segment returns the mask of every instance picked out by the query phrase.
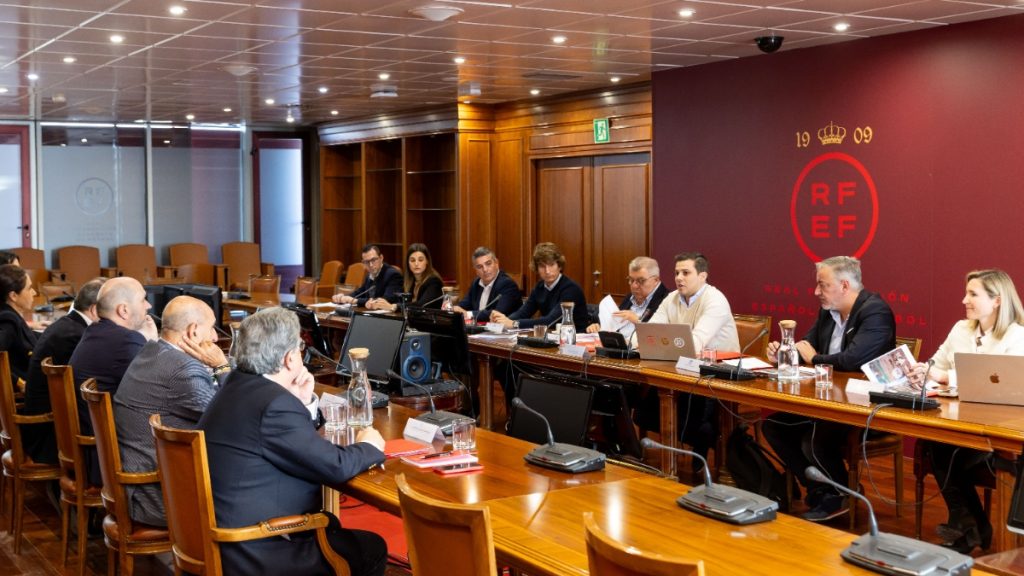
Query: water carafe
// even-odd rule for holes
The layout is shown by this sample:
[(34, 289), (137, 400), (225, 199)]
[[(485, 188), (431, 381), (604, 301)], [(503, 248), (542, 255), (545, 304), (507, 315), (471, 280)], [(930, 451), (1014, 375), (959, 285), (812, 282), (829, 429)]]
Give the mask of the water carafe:
[(348, 422), (349, 427), (367, 427), (373, 424), (372, 391), (366, 371), (366, 364), (369, 353), (368, 348), (354, 348), (349, 351), (351, 370), (351, 378), (347, 392), (349, 405)]
[(576, 343), (576, 330), (573, 320), (574, 302), (561, 302), (562, 315), (562, 319), (559, 331), (559, 345), (572, 345)]
[(794, 320), (783, 320), (778, 323), (781, 331), (781, 338), (779, 347), (777, 353), (778, 377), (779, 381), (799, 381), (799, 372), (800, 358), (794, 339), (796, 323)]

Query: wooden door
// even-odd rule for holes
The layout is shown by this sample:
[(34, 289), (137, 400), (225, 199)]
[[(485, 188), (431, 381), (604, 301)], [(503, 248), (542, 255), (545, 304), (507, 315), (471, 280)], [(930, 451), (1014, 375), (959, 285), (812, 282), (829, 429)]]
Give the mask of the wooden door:
[(629, 292), (626, 280), (628, 262), (638, 255), (649, 255), (651, 250), (649, 229), (650, 215), (650, 155), (645, 153), (541, 160), (537, 164), (536, 242), (553, 241), (562, 249), (567, 261), (564, 273), (582, 285), (588, 302), (597, 302), (608, 293), (618, 300)]

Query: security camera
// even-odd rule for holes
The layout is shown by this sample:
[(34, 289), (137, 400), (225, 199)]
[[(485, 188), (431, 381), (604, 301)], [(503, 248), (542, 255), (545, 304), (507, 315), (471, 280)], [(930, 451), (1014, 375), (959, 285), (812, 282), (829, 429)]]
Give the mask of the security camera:
[(782, 45), (784, 38), (783, 36), (777, 36), (773, 34), (769, 36), (763, 36), (755, 38), (755, 43), (760, 50), (765, 53), (772, 53), (778, 50)]

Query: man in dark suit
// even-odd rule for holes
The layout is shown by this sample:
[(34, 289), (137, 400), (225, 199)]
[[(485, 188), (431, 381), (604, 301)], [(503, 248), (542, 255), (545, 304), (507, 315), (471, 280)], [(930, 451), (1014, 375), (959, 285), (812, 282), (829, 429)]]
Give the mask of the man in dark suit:
[[(244, 319), (236, 346), (238, 364), (199, 420), (198, 428), (205, 431), (212, 488), (218, 525), (229, 528), (254, 524), (275, 517), (316, 512), (322, 509), (322, 485), (339, 485), (385, 460), (383, 438), (372, 428), (360, 429), (352, 446), (336, 446), (317, 433), (317, 399), (313, 392), (314, 377), (303, 366), (299, 324), (296, 315), (282, 308), (270, 308)], [(309, 575), (332, 574), (312, 532), (221, 546), (224, 574), (284, 574)], [(387, 557), (386, 544), (380, 536), (369, 532), (342, 529), (333, 515), (328, 530), (329, 545), (348, 561), (353, 575), (383, 575)]]
[(573, 302), (573, 323), (578, 331), (584, 331), (589, 323), (589, 317), (585, 296), (579, 284), (563, 274), (565, 258), (556, 245), (549, 242), (542, 242), (535, 246), (532, 256), (532, 266), (535, 273), (539, 276), (539, 280), (525, 302), (507, 317), (503, 312), (491, 310), (490, 321), (500, 323), (509, 329), (528, 328), (537, 325), (553, 325), (562, 315), (561, 302)]
[(505, 272), (500, 270), (499, 261), (490, 248), (480, 246), (473, 253), (473, 264), (478, 278), (473, 281), (467, 294), (453, 309), (456, 312), (463, 313), (471, 311), (476, 322), (487, 322), (493, 309), (507, 315), (518, 309), (522, 302), (522, 294), (518, 285)]
[[(98, 278), (83, 284), (76, 296), (72, 307), (65, 316), (61, 317), (47, 328), (37, 341), (30, 363), (25, 392), (25, 401), (22, 413), (28, 415), (44, 414), (52, 411), (47, 378), (40, 367), (45, 358), (52, 358), (53, 365), (64, 365), (68, 363), (87, 326), (98, 321), (97, 304), (99, 290), (106, 278)], [(57, 449), (53, 422), (21, 426), (24, 451), (36, 462), (48, 464), (57, 464)]]
[[(632, 337), (636, 324), (648, 322), (669, 292), (660, 279), (660, 268), (657, 261), (652, 258), (644, 256), (635, 257), (629, 264), (627, 280), (631, 294), (620, 302), (618, 311), (613, 315), (627, 321), (627, 325), (623, 326), (619, 329), (627, 341)], [(595, 323), (587, 327), (587, 332), (595, 333), (601, 330), (601, 324)]]
[(403, 284), (403, 277), (402, 273), (386, 263), (383, 258), (380, 247), (374, 244), (368, 244), (362, 248), (362, 264), (367, 268), (367, 274), (362, 284), (350, 295), (335, 295), (332, 300), (337, 303), (357, 305), (364, 308), (368, 300), (375, 299), (382, 299), (387, 300), (402, 292)]
[[(863, 289), (860, 261), (853, 257), (836, 256), (817, 263), (815, 294), (822, 304), (816, 322), (796, 346), (803, 362), (811, 364), (832, 364), (837, 371), (857, 371), (862, 364), (896, 347), (894, 314), (888, 304), (877, 294)], [(789, 414), (775, 414), (763, 424), (764, 436), (789, 469), (807, 489), (806, 503), (811, 509), (803, 518), (814, 521), (825, 521), (847, 512), (847, 499), (828, 485), (809, 481), (804, 472), (808, 465), (815, 465), (833, 480), (844, 486), (848, 485), (848, 476), (841, 449), (853, 427)], [(770, 342), (767, 352), (770, 359), (776, 357), (779, 342)]]

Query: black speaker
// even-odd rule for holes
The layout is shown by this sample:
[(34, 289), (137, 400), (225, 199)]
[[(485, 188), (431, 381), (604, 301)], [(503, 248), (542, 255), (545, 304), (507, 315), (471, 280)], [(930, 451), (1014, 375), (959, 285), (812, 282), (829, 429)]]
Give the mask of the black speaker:
[(430, 376), (431, 361), (430, 340), (430, 335), (422, 333), (407, 333), (403, 339), (400, 352), (401, 370), (402, 377), (413, 382), (422, 383), (428, 380)]

